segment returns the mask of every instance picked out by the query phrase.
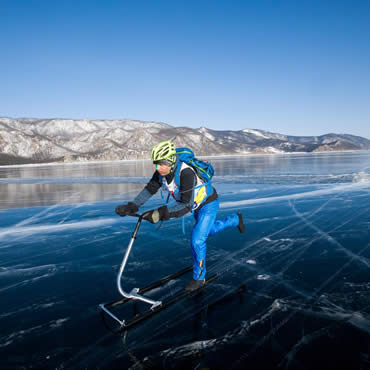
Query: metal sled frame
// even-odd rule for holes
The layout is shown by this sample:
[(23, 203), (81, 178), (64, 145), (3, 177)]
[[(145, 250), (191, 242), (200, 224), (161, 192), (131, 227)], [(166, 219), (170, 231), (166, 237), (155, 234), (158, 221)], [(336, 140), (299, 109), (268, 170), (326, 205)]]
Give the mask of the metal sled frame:
[[(119, 293), (124, 297), (120, 299), (109, 303), (101, 304), (99, 306), (103, 311), (120, 324), (121, 328), (128, 328), (149, 317), (161, 311), (170, 305), (188, 296), (191, 296), (203, 289), (201, 288), (193, 292), (183, 291), (165, 301), (158, 301), (150, 299), (142, 295), (143, 294), (155, 288), (163, 285), (167, 282), (178, 277), (179, 277), (192, 270), (193, 266), (189, 266), (181, 270), (167, 276), (143, 288), (133, 288), (129, 294), (123, 290), (121, 285), (122, 275), (135, 240), (142, 221), (142, 215), (134, 215), (139, 218), (122, 261), (116, 282)], [(150, 309), (134, 316), (133, 318), (128, 321), (120, 319), (109, 309), (118, 306), (130, 301), (130, 300), (141, 301), (151, 305)], [(207, 279), (205, 285), (209, 283), (217, 278), (217, 274), (216, 274)]]

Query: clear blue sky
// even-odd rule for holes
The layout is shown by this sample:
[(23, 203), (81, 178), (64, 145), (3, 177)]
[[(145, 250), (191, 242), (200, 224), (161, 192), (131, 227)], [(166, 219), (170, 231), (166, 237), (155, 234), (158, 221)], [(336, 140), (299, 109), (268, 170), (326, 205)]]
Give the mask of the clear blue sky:
[(112, 119), (131, 119), (161, 121), (175, 126), (206, 127), (219, 130), (230, 129), (254, 128), (294, 135), (318, 135), (331, 132), (354, 134), (370, 138), (370, 0), (340, 0), (270, 0), (219, 1), (215, 0), (156, 1), (66, 0), (0, 0), (0, 116), (16, 117)]

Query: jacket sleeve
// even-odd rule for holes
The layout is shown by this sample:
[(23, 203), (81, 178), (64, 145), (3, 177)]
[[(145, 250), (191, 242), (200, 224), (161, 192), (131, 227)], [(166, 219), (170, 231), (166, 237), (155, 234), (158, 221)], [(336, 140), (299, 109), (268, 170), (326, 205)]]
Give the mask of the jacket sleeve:
[(181, 172), (180, 177), (180, 200), (177, 201), (177, 204), (172, 207), (168, 208), (168, 214), (169, 218), (181, 217), (192, 210), (194, 194), (194, 188), (196, 183), (196, 179), (194, 171), (190, 168), (186, 168)]
[(139, 208), (148, 200), (159, 190), (161, 186), (158, 172), (156, 171), (153, 175), (151, 179), (144, 188), (136, 197), (133, 201)]

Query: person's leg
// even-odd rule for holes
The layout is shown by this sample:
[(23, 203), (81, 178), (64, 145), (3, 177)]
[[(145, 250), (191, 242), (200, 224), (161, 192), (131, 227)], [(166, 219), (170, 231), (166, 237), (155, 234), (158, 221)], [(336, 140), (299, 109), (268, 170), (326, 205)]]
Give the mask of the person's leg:
[(218, 200), (217, 200), (205, 205), (198, 211), (194, 212), (194, 216), (196, 220), (195, 224), (192, 231), (192, 237), (191, 242), (193, 262), (193, 280), (204, 280), (206, 273), (206, 241), (209, 234), (214, 224), (219, 206)]
[[(221, 220), (216, 220), (213, 225), (209, 233), (209, 235), (214, 235), (230, 227), (238, 227), (238, 228), (241, 233), (245, 231), (242, 215), (238, 212), (239, 213), (233, 213)], [(218, 202), (218, 198), (216, 201)]]

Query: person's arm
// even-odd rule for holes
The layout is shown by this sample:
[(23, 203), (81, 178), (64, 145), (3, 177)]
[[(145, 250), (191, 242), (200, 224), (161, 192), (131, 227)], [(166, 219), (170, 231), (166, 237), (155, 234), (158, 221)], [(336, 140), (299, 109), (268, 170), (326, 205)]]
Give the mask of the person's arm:
[(160, 189), (161, 185), (159, 175), (157, 171), (153, 174), (153, 175), (151, 179), (144, 188), (135, 198), (133, 201), (137, 206), (139, 208), (148, 200)]
[(117, 206), (115, 210), (116, 214), (122, 217), (129, 215), (135, 215), (138, 211), (141, 206), (156, 193), (161, 186), (159, 178), (159, 174), (155, 171), (151, 179), (141, 192), (138, 194), (134, 200), (125, 204)]

